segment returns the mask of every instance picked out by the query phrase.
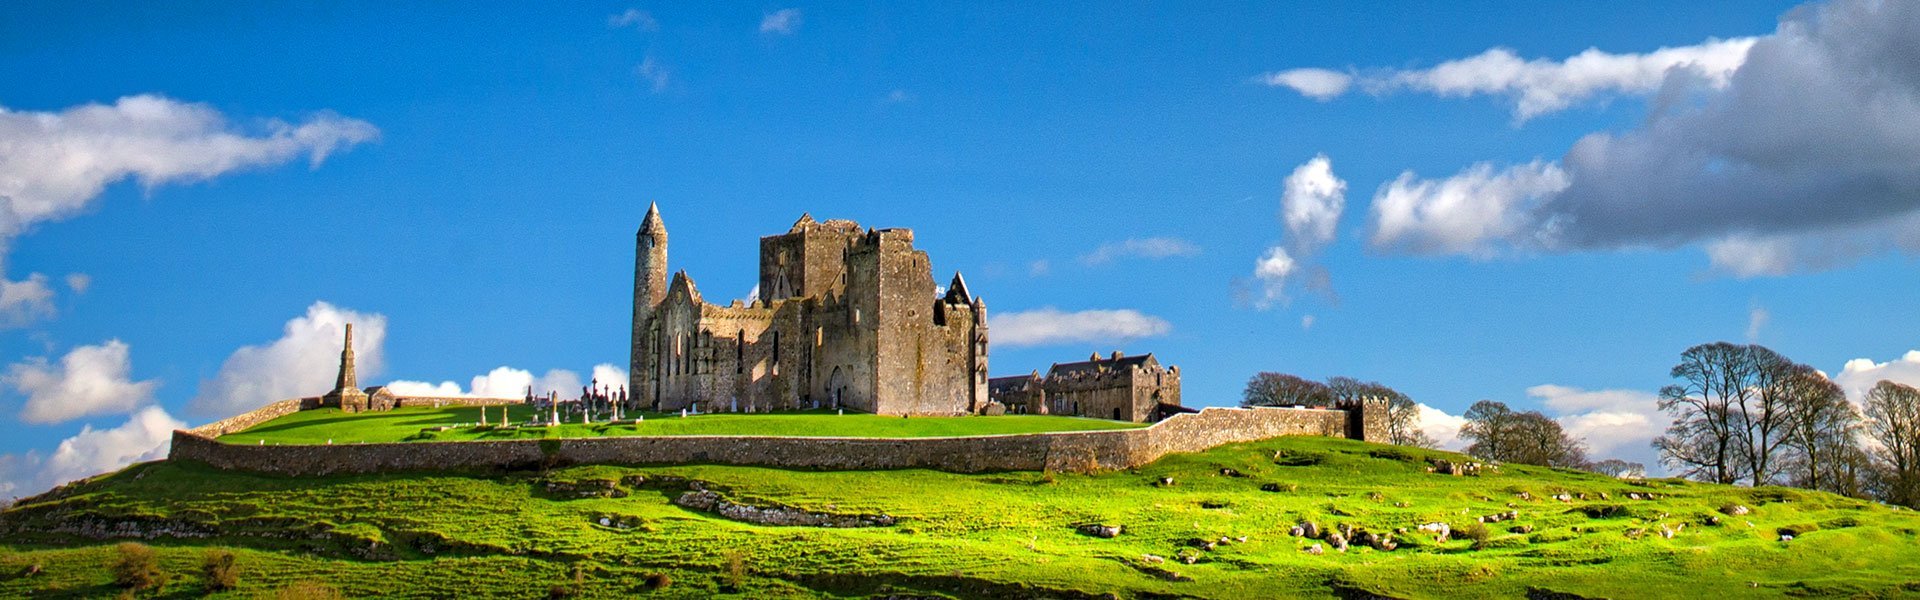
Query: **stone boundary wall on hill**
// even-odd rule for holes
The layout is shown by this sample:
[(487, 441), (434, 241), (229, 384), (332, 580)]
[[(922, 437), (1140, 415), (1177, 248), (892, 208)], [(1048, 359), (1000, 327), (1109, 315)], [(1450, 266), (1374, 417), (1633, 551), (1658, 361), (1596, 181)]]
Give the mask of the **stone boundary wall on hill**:
[(213, 438), (247, 429), (264, 422), (299, 411), (304, 404), (317, 401), (317, 398), (296, 398), (277, 401), (248, 412), (187, 430), (191, 432)]
[[(257, 425), (301, 410), (303, 406), (318, 404), (319, 397), (283, 399), (248, 412), (187, 430), (207, 437), (216, 438), (227, 434), (243, 431)], [(414, 396), (396, 396), (396, 406), (412, 407), (425, 406), (491, 406), (505, 404), (519, 404), (525, 401), (520, 398), (453, 397)]]
[(715, 464), (837, 470), (922, 468), (965, 473), (1022, 470), (1083, 471), (1132, 468), (1176, 452), (1198, 452), (1223, 444), (1258, 440), (1283, 435), (1348, 436), (1348, 413), (1342, 409), (1264, 408), (1207, 408), (1195, 413), (1177, 415), (1152, 426), (1138, 429), (931, 438), (856, 438), (745, 436), (642, 436), (490, 441), (410, 442), (319, 445), (261, 445), (225, 444), (198, 430), (174, 432), (169, 459), (206, 463), (216, 468), (290, 476), (309, 476), (414, 471), (512, 469), (571, 464)]

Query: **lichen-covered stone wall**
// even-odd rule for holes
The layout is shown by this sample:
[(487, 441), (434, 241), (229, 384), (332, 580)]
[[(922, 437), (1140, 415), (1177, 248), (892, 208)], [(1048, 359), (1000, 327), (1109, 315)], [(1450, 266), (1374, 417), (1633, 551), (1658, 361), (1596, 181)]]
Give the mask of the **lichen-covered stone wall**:
[(294, 476), (413, 471), (512, 469), (571, 464), (722, 464), (836, 470), (922, 468), (965, 473), (1020, 470), (1084, 471), (1128, 468), (1148, 463), (1170, 453), (1202, 451), (1219, 445), (1287, 435), (1348, 436), (1348, 413), (1342, 410), (1282, 408), (1207, 408), (1197, 413), (1177, 415), (1144, 429), (935, 438), (856, 438), (732, 436), (650, 436), (496, 441), (414, 442), (318, 445), (253, 445), (220, 443), (209, 428), (175, 432), (169, 459), (200, 462), (224, 469)]

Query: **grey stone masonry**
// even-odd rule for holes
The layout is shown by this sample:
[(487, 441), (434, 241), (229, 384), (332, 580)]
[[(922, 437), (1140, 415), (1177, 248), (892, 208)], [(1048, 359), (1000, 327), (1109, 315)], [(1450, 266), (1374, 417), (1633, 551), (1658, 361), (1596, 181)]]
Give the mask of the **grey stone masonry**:
[(889, 415), (962, 415), (988, 412), (986, 305), (956, 272), (945, 290), (938, 289), (927, 253), (915, 248), (912, 230), (868, 229), (848, 220), (818, 221), (805, 214), (785, 233), (759, 239), (759, 293), (754, 298), (722, 304), (705, 300), (692, 277), (684, 271), (668, 273), (666, 228), (656, 206), (649, 209), (636, 236), (633, 325), (630, 343), (629, 410), (743, 412), (830, 408)]

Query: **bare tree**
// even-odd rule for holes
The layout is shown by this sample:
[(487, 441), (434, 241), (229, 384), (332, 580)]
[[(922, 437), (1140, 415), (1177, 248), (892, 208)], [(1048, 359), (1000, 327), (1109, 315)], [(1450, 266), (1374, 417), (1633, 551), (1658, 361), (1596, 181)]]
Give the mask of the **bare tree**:
[(1242, 406), (1285, 406), (1289, 405), (1326, 406), (1333, 403), (1331, 390), (1324, 384), (1288, 374), (1269, 372), (1260, 372), (1250, 378), (1243, 393)]
[(1881, 446), (1872, 453), (1882, 470), (1879, 485), (1881, 499), (1889, 503), (1920, 508), (1920, 391), (1911, 386), (1882, 380), (1868, 394), (1866, 400), (1867, 431)]
[(1864, 491), (1862, 452), (1857, 441), (1862, 425), (1860, 415), (1838, 384), (1811, 368), (1800, 368), (1784, 382), (1796, 406), (1791, 410), (1784, 447), (1788, 452), (1786, 467), (1788, 484), (1798, 487), (1858, 496)]
[(1737, 358), (1747, 362), (1747, 372), (1750, 378), (1749, 393), (1733, 406), (1728, 418), (1735, 420), (1731, 428), (1738, 442), (1736, 455), (1751, 484), (1757, 486), (1776, 483), (1784, 468), (1780, 452), (1787, 442), (1794, 414), (1805, 402), (1802, 394), (1819, 387), (1802, 383), (1824, 378), (1811, 367), (1794, 363), (1778, 353), (1758, 345), (1747, 345)]
[(1518, 415), (1503, 403), (1490, 400), (1480, 400), (1469, 407), (1462, 417), (1467, 421), (1461, 426), (1460, 437), (1473, 441), (1465, 450), (1470, 455), (1491, 460), (1502, 460), (1511, 455), (1511, 434)]
[(1591, 470), (1596, 473), (1617, 478), (1637, 479), (1645, 476), (1645, 466), (1640, 463), (1611, 458), (1596, 462), (1591, 465)]
[(1518, 412), (1499, 402), (1483, 400), (1474, 404), (1463, 415), (1468, 421), (1461, 429), (1461, 436), (1472, 441), (1467, 450), (1468, 454), (1484, 459), (1505, 462), (1571, 468), (1587, 468), (1584, 445), (1567, 435), (1560, 424), (1536, 411)]
[(1744, 403), (1749, 392), (1748, 362), (1742, 359), (1744, 347), (1724, 342), (1694, 346), (1683, 352), (1681, 362), (1671, 370), (1670, 376), (1680, 382), (1662, 388), (1658, 406), (1675, 419), (1664, 435), (1653, 441), (1663, 463), (1680, 471), (1682, 476), (1719, 483), (1733, 483), (1741, 477), (1736, 464), (1736, 440), (1729, 417), (1732, 406)]
[(1404, 394), (1397, 392), (1389, 397), (1388, 412), (1389, 437), (1392, 444), (1428, 448), (1435, 448), (1438, 444), (1434, 439), (1423, 432), (1420, 427), (1420, 405)]
[(1800, 420), (1798, 412), (1826, 401), (1819, 397), (1831, 391), (1824, 376), (1811, 367), (1794, 362), (1763, 346), (1718, 342), (1691, 347), (1682, 354), (1682, 361), (1671, 370), (1671, 376), (1679, 382), (1661, 389), (1660, 407), (1675, 419), (1664, 435), (1654, 441), (1664, 463), (1679, 470), (1683, 476), (1719, 483), (1743, 482), (1758, 486), (1781, 482), (1795, 456), (1789, 443)]

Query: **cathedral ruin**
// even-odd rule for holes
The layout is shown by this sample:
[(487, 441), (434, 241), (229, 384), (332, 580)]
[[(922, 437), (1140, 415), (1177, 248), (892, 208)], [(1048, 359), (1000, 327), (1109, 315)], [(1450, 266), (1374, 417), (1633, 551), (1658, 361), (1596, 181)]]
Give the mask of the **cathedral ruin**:
[(666, 229), (656, 206), (650, 206), (637, 233), (629, 392), (635, 404), (655, 411), (742, 412), (829, 408), (888, 415), (943, 416), (999, 412), (989, 409), (986, 307), (957, 272), (944, 291), (937, 289), (927, 254), (913, 247), (913, 232), (907, 229), (865, 229), (850, 220), (817, 221), (805, 214), (786, 233), (761, 238), (758, 294), (748, 302), (708, 304), (685, 271), (668, 274)]

